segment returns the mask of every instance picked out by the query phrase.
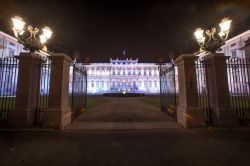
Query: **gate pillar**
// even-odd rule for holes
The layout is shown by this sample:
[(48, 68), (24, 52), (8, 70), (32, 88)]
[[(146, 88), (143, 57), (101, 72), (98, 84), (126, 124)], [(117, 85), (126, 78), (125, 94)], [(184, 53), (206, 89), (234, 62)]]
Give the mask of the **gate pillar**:
[(51, 75), (50, 84), (49, 99), (48, 108), (45, 110), (44, 115), (44, 120), (43, 125), (46, 127), (51, 128), (55, 128), (64, 129), (65, 126), (71, 123), (71, 109), (69, 105), (69, 78), (70, 64), (73, 60), (65, 54), (63, 53), (55, 53), (49, 57), (51, 60)]
[(199, 108), (198, 103), (198, 95), (197, 82), (196, 75), (195, 60), (198, 58), (192, 54), (183, 54), (177, 58), (175, 62), (177, 66), (178, 70), (179, 93), (179, 105), (177, 108), (177, 122), (183, 126), (183, 127), (188, 128), (200, 127), (202, 126), (203, 118), (203, 113), (201, 109)]
[(227, 66), (226, 61), (227, 57), (222, 53), (217, 53), (215, 54), (210, 54), (205, 57), (203, 61), (207, 66), (208, 82), (209, 90), (210, 104), (212, 111), (212, 122), (219, 126), (234, 126), (238, 125), (237, 118), (235, 114), (234, 115), (233, 110), (230, 105), (230, 100), (228, 83), (227, 70)]
[(17, 85), (16, 97), (15, 102), (15, 106), (14, 110), (9, 113), (8, 125), (12, 127), (27, 127), (33, 125), (35, 121), (35, 113), (37, 106), (37, 100), (39, 92), (38, 93), (39, 88), (39, 84), (40, 56), (37, 54), (31, 53), (27, 53), (23, 52), (18, 56), (19, 62), (18, 78)]

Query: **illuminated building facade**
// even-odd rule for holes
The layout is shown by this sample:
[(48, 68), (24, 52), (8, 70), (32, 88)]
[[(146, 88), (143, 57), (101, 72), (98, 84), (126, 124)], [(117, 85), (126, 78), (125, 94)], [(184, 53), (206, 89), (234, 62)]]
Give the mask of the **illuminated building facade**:
[[(247, 67), (247, 61), (248, 61), (249, 61), (250, 55), (250, 54), (243, 48), (247, 46), (247, 41), (249, 41), (250, 39), (250, 30), (248, 30), (232, 38), (227, 40), (220, 50), (217, 51), (217, 53), (225, 53), (223, 54), (232, 60), (230, 62), (234, 64), (235, 68), (227, 71), (228, 73), (228, 78), (232, 77), (231, 83), (228, 79), (230, 85), (229, 88), (230, 94), (234, 94), (235, 95), (238, 93), (249, 95), (250, 93), (250, 87), (249, 89), (250, 81), (249, 77), (250, 70), (249, 72), (249, 67)], [(207, 52), (203, 52), (196, 55), (202, 58), (208, 54)], [(243, 61), (245, 60), (243, 59), (249, 59), (247, 60)], [(241, 64), (246, 63), (243, 65)], [(229, 64), (231, 64), (230, 63), (226, 63)]]
[(108, 92), (124, 92), (129, 93), (138, 92), (148, 94), (159, 93), (160, 89), (158, 65), (154, 63), (138, 63), (138, 59), (122, 59), (124, 60), (116, 59), (110, 59), (110, 63), (92, 63), (86, 66), (88, 77), (87, 85), (88, 93), (97, 94)]

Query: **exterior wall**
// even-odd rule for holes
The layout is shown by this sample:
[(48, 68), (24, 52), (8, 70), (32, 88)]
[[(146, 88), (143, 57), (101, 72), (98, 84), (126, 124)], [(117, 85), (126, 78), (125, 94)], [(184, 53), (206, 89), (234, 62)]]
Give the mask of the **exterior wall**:
[(0, 31), (0, 56), (1, 58), (6, 57), (10, 57), (16, 55), (20, 54), (19, 53), (24, 51), (23, 48), (23, 46), (17, 42), (17, 39), (11, 36)]
[[(0, 31), (0, 58), (10, 57), (21, 54), (19, 53), (22, 52), (28, 52), (23, 49), (23, 45), (19, 43), (18, 42), (16, 38), (12, 36)], [(50, 55), (42, 51), (41, 51), (37, 53), (39, 54), (43, 57), (49, 56)]]
[(132, 92), (153, 93), (160, 93), (160, 87), (158, 65), (151, 63), (138, 63), (138, 60), (127, 59), (125, 60), (113, 60), (111, 59), (110, 63), (93, 63), (86, 66), (88, 77), (88, 83), (87, 81), (88, 88), (88, 92), (93, 94), (97, 93), (114, 92)]
[(232, 58), (246, 58), (246, 55), (244, 50), (241, 50), (241, 48), (245, 46), (245, 41), (249, 39), (247, 38), (250, 38), (250, 30), (247, 31), (232, 38), (226, 41), (226, 43), (223, 47), (222, 45), (222, 51), (219, 53), (225, 53), (226, 56), (230, 56)]

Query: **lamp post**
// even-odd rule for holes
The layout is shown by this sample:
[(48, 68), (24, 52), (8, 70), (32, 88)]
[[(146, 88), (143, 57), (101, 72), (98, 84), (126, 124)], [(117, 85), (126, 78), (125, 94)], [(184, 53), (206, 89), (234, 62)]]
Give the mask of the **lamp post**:
[(229, 18), (224, 18), (219, 25), (220, 27), (220, 31), (217, 31), (217, 29), (215, 27), (210, 30), (206, 30), (204, 34), (204, 30), (200, 28), (197, 28), (194, 34), (200, 46), (200, 51), (206, 51), (211, 53), (215, 53), (222, 45), (224, 45), (230, 31), (230, 27), (232, 20), (228, 19)]
[[(16, 16), (12, 18), (11, 17), (13, 24), (13, 29), (15, 36), (17, 39), (19, 43), (24, 45), (24, 50), (31, 51), (29, 52), (33, 53), (36, 51), (42, 50), (42, 49), (46, 48), (45, 45), (46, 42), (51, 38), (52, 32), (50, 28), (49, 27), (45, 27), (42, 29), (42, 33), (39, 33), (40, 30), (38, 28), (34, 28), (30, 25), (28, 25), (26, 29), (25, 24), (26, 24), (21, 17)], [(37, 35), (39, 35), (39, 39), (38, 40)]]

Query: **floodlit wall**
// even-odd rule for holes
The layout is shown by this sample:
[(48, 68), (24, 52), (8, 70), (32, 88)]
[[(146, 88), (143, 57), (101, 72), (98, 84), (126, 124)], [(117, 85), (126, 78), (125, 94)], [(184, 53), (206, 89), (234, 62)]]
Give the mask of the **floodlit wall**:
[(117, 93), (126, 91), (130, 93), (139, 92), (148, 94), (159, 93), (160, 91), (160, 87), (158, 65), (153, 63), (138, 63), (138, 60), (127, 59), (123, 60), (117, 60), (119, 59), (113, 60), (111, 58), (110, 63), (93, 63), (86, 66), (88, 77), (87, 85), (88, 87), (88, 93), (94, 94), (98, 94), (102, 93), (109, 92)]

